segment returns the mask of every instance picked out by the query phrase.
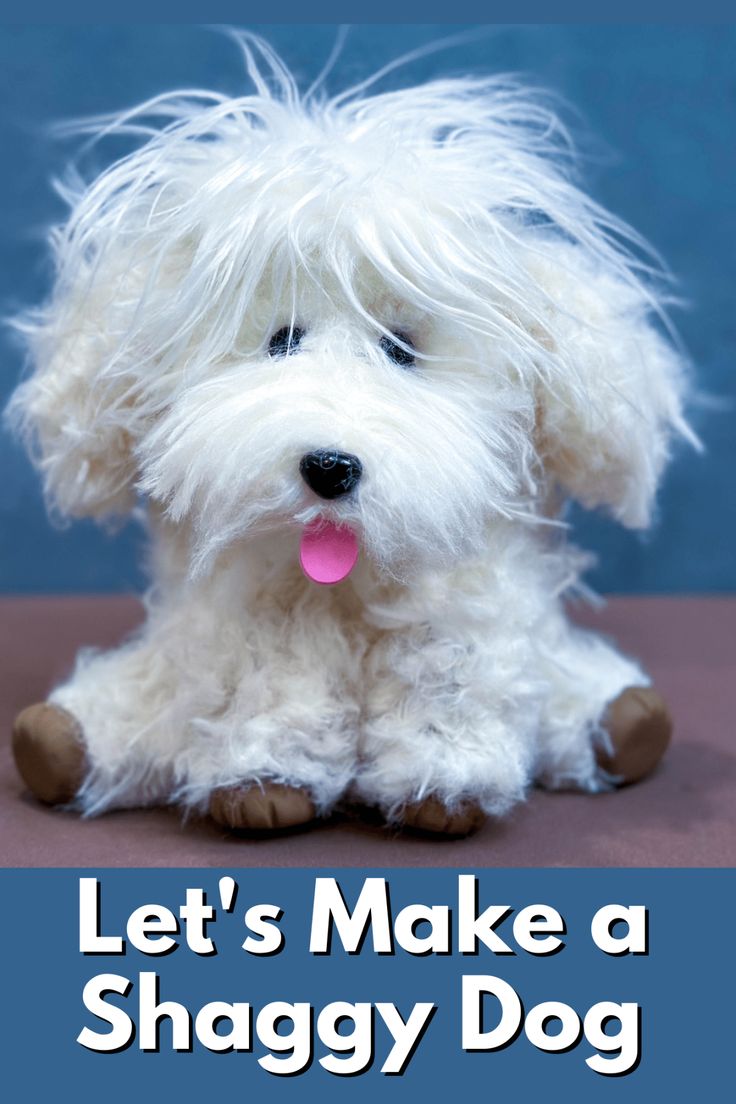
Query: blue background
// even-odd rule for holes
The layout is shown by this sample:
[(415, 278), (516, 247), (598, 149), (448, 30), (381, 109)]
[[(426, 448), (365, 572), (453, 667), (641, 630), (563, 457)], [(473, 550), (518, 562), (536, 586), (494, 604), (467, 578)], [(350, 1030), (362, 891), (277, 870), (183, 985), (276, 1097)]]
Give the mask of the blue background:
[[(709, 451), (702, 459), (683, 447), (666, 480), (656, 529), (644, 538), (623, 531), (602, 518), (573, 513), (578, 540), (600, 554), (601, 564), (590, 579), (600, 590), (632, 592), (716, 592), (736, 589), (736, 567), (732, 551), (736, 513), (733, 383), (736, 210), (733, 188), (736, 164), (736, 29), (732, 26), (683, 26), (503, 25), (483, 28), (477, 39), (418, 60), (383, 83), (384, 89), (440, 75), (514, 70), (561, 94), (579, 110), (586, 131), (593, 135), (587, 179), (595, 196), (634, 225), (661, 251), (681, 281), (681, 292), (691, 305), (677, 320), (706, 396), (691, 416)], [(149, 26), (19, 25), (0, 27), (0, 144), (4, 162), (0, 178), (0, 304), (4, 314), (39, 299), (48, 287), (49, 271), (43, 241), (46, 228), (63, 213), (47, 182), (63, 163), (66, 153), (42, 132), (51, 120), (122, 108), (172, 87), (210, 87), (235, 94), (245, 87), (239, 53), (223, 36), (193, 24)], [(141, 587), (141, 534), (133, 525), (111, 538), (84, 521), (60, 532), (48, 526), (34, 473), (16, 445), (0, 436), (0, 592), (122, 591)], [(328, 86), (333, 90), (366, 76), (406, 50), (463, 28), (447, 25), (373, 25), (355, 25)], [(334, 24), (254, 26), (270, 39), (305, 85), (317, 74), (335, 39)], [(20, 356), (6, 339), (0, 351), (0, 402), (4, 402), (21, 372)]]
[[(412, 956), (397, 947), (395, 955), (375, 956), (369, 936), (360, 955), (347, 956), (335, 937), (329, 957), (307, 953), (315, 875), (334, 875), (352, 909), (366, 873), (388, 877), (393, 914), (412, 902), (457, 906), (457, 871), (231, 870), (1, 871), (0, 943), (3, 948), (3, 1081), (11, 1100), (44, 1101), (70, 1097), (81, 1104), (174, 1101), (412, 1101), (476, 1100), (528, 1104), (550, 1100), (574, 1104), (674, 1102), (726, 1097), (732, 1079), (733, 1029), (731, 916), (734, 879), (726, 871), (499, 870), (480, 874), (479, 905), (504, 904), (516, 909), (541, 901), (556, 908), (568, 923), (564, 950), (546, 959), (525, 952), (497, 957), (481, 945), (478, 956)], [(208, 1001), (250, 1002), (256, 1011), (271, 1000), (310, 1001), (318, 1012), (329, 1001), (393, 1001), (406, 1018), (415, 1001), (435, 1002), (439, 1008), (403, 1077), (381, 1075), (389, 1034), (380, 1028), (374, 1067), (352, 1079), (330, 1075), (318, 1064), (325, 1048), (318, 1042), (313, 1066), (292, 1079), (266, 1074), (256, 1062), (265, 1049), (256, 1041), (252, 1053), (214, 1054), (195, 1043), (192, 1054), (172, 1052), (170, 1024), (163, 1025), (161, 1053), (141, 1053), (136, 1043), (119, 1054), (95, 1054), (74, 1042), (82, 1026), (106, 1030), (82, 1005), (82, 987), (91, 977), (111, 971), (137, 982), (138, 971), (155, 971), (161, 978), (160, 999), (177, 1000), (195, 1013)], [(502, 1052), (464, 1054), (460, 1045), (460, 981), (462, 974), (501, 976), (518, 991), (527, 1010), (541, 1001), (561, 1000), (583, 1014), (598, 1000), (637, 1002), (642, 1008), (641, 1064), (622, 1077), (598, 1076), (584, 1064), (593, 1049), (584, 1041), (566, 1054), (536, 1051), (523, 1034)], [(128, 915), (139, 905), (157, 901), (177, 913), (187, 886), (203, 888), (219, 916), (207, 932), (216, 942), (218, 954), (199, 958), (183, 945), (165, 957), (149, 957), (129, 948), (125, 956), (82, 956), (78, 951), (78, 876), (97, 876), (101, 883), (101, 935), (124, 935)], [(643, 904), (649, 908), (649, 954), (611, 957), (596, 948), (590, 936), (590, 921), (597, 910), (608, 903)], [(257, 957), (241, 952), (245, 908), (265, 901), (283, 908), (284, 951), (273, 957)], [(240, 885), (232, 914), (221, 914), (217, 882), (222, 873), (230, 873)], [(513, 947), (512, 918), (498, 927), (498, 934)], [(137, 986), (122, 1006), (136, 1017)]]

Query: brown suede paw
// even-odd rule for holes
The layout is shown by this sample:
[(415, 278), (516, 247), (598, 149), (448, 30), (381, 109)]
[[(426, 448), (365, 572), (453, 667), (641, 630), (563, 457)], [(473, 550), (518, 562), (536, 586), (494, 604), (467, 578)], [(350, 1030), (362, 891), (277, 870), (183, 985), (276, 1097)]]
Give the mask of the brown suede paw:
[(256, 831), (269, 831), (292, 828), (305, 824), (315, 819), (316, 811), (313, 801), (305, 790), (280, 783), (266, 781), (262, 783), (248, 783), (215, 789), (210, 797), (209, 814), (216, 823), (230, 829)]
[(400, 820), (404, 826), (420, 831), (452, 837), (466, 836), (478, 830), (486, 820), (486, 815), (477, 803), (469, 801), (450, 811), (441, 799), (435, 796), (430, 796), (422, 800), (409, 804), (401, 811)]
[(673, 726), (671, 717), (664, 701), (652, 687), (628, 687), (608, 707), (603, 723), (610, 738), (612, 750), (610, 755), (603, 749), (599, 749), (597, 756), (598, 764), (620, 784), (633, 783), (645, 777), (656, 767), (669, 745)]
[(26, 785), (38, 799), (49, 804), (65, 804), (72, 800), (84, 781), (87, 765), (81, 726), (74, 716), (61, 707), (50, 703), (37, 703), (23, 710), (15, 720), (12, 737), (12, 747), (17, 769)]

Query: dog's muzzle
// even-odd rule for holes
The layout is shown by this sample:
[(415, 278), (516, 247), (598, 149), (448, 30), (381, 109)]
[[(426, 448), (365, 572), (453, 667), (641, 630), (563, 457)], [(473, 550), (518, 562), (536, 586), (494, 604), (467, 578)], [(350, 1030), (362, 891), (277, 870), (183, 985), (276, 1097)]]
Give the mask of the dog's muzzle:
[(333, 499), (349, 493), (357, 486), (362, 474), (362, 464), (356, 456), (334, 450), (320, 449), (305, 454), (301, 459), (299, 467), (300, 473), (307, 484), (319, 497), (326, 499)]

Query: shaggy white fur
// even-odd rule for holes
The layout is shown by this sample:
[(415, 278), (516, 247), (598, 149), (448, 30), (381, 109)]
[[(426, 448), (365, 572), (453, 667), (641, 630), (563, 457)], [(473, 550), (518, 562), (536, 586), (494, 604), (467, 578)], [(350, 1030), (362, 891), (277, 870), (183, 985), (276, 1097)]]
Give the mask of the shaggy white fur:
[[(289, 74), (264, 44), (245, 34), (241, 40), (255, 93), (232, 100), (206, 91), (165, 95), (115, 119), (93, 121), (96, 133), (125, 132), (143, 140), (87, 187), (67, 187), (72, 216), (52, 239), (58, 274), (50, 302), (22, 321), (33, 369), (9, 408), (43, 475), (49, 503), (61, 515), (121, 516), (145, 495), (154, 543), (147, 622), (135, 638), (114, 653), (82, 653), (73, 676), (51, 696), (82, 721), (92, 770), (78, 798), (83, 811), (172, 801), (203, 809), (214, 786), (269, 778), (307, 787), (323, 813), (349, 793), (397, 818), (404, 803), (434, 793), (451, 808), (470, 797), (497, 815), (521, 798), (531, 781), (596, 790), (606, 785), (593, 755), (607, 702), (646, 675), (602, 640), (568, 625), (561, 605), (584, 563), (556, 519), (564, 496), (608, 509), (626, 526), (645, 527), (673, 434), (689, 435), (680, 410), (687, 384), (683, 358), (667, 335), (654, 264), (636, 260), (641, 242), (575, 187), (566, 131), (538, 98), (511, 79), (446, 80), (384, 95), (300, 96)], [(316, 517), (347, 525), (360, 537), (361, 561), (350, 579), (335, 588), (317, 587), (299, 571), (299, 534)], [(353, 493), (328, 501), (318, 498), (299, 476), (300, 457), (322, 447), (359, 456), (364, 476)], [(284, 326), (305, 332), (288, 356), (269, 356), (269, 337)], [(387, 336), (404, 355), (402, 365), (385, 353)]]

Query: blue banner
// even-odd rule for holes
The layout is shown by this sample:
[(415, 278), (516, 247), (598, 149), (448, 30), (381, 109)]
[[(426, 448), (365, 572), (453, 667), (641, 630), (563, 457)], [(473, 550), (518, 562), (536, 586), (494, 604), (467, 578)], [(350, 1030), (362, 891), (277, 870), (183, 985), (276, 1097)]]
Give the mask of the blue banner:
[(77, 1101), (254, 1099), (285, 1100), (438, 1100), (465, 1091), (504, 1101), (682, 1100), (727, 1080), (732, 1019), (733, 949), (727, 926), (734, 898), (734, 872), (706, 870), (326, 870), (3, 870), (4, 1024), (5, 1083), (15, 1087), (11, 1099), (40, 1100), (57, 1096), (64, 1085)]

